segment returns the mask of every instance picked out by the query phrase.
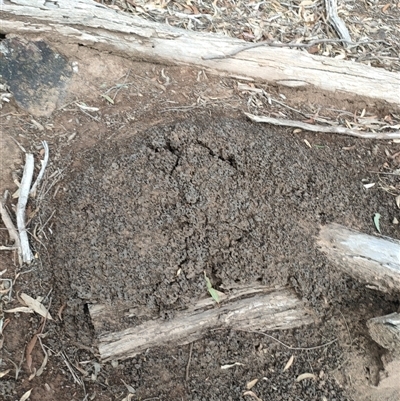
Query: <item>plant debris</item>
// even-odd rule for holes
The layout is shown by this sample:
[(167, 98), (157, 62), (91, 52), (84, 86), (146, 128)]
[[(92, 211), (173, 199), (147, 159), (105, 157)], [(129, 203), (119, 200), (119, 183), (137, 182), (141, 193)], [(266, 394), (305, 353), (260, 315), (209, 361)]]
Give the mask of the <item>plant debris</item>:
[[(397, 24), (400, 19), (400, 8), (394, 3), (383, 6), (380, 2), (368, 3), (368, 7), (361, 3), (350, 3), (330, 1), (315, 1), (287, 2), (280, 0), (270, 2), (242, 1), (233, 2), (226, 0), (195, 0), (188, 2), (181, 0), (172, 1), (166, 0), (101, 0), (102, 3), (142, 18), (193, 31), (213, 32), (255, 43), (265, 41), (271, 41), (287, 44), (307, 44), (314, 41), (336, 39), (334, 42), (319, 43), (304, 50), (310, 53), (328, 57), (345, 59), (393, 71), (400, 71), (400, 42)], [(351, 43), (342, 43), (341, 39)]]

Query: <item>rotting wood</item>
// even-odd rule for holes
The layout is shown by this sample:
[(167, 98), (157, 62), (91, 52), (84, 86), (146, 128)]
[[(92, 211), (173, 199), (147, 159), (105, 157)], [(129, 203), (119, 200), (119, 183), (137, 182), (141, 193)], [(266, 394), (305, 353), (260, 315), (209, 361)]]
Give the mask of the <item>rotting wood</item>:
[(388, 293), (400, 293), (400, 241), (388, 238), (378, 237), (364, 234), (337, 224), (329, 224), (322, 227), (320, 231), (317, 243), (330, 261), (339, 269), (359, 281), (366, 284), (369, 288), (376, 289)]
[(269, 330), (288, 329), (315, 323), (316, 319), (307, 309), (302, 301), (288, 289), (272, 290), (265, 287), (256, 287), (238, 290), (223, 299), (219, 308), (210, 297), (198, 302), (195, 306), (183, 311), (177, 312), (174, 318), (170, 320), (159, 319), (149, 320), (137, 326), (114, 332), (107, 332), (104, 327), (115, 327), (121, 316), (121, 311), (112, 306), (100, 305), (90, 305), (89, 310), (97, 335), (100, 355), (102, 360), (126, 359), (153, 347), (183, 345), (200, 339), (211, 329), (226, 329)]
[(205, 60), (207, 56), (228, 54), (239, 47), (249, 45), (244, 41), (220, 35), (189, 31), (145, 20), (111, 9), (89, 0), (59, 0), (55, 2), (16, 0), (11, 0), (2, 6), (2, 17), (0, 21), (0, 32), (4, 34), (10, 33), (45, 39), (50, 43), (66, 43), (86, 45), (99, 50), (109, 50), (138, 60), (177, 65), (188, 65), (207, 68), (211, 73), (240, 75), (282, 85), (308, 88), (315, 87), (332, 92), (343, 94), (344, 99), (356, 95), (388, 102), (399, 105), (400, 74), (348, 61), (312, 55), (306, 52), (280, 48), (263, 47), (245, 50), (231, 59)]
[(388, 315), (374, 318), (369, 320), (367, 324), (371, 338), (380, 345), (384, 348), (390, 350), (395, 357), (400, 357), (400, 313), (393, 313)]

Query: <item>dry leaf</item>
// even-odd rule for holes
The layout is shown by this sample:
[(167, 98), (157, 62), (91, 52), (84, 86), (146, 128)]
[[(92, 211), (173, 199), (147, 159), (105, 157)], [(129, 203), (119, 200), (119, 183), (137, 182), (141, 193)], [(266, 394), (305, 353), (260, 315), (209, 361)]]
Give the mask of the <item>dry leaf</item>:
[(0, 378), (1, 378), (7, 375), (11, 370), (12, 369), (10, 369), (0, 372)]
[(76, 102), (76, 105), (81, 109), (87, 111), (94, 112), (99, 111), (99, 108), (95, 107), (91, 107), (86, 105), (87, 104), (81, 103)]
[(255, 379), (251, 381), (246, 384), (246, 388), (247, 390), (251, 390), (255, 385), (258, 381), (260, 379)]
[(58, 312), (57, 316), (58, 315), (60, 321), (63, 321), (62, 316), (62, 314), (64, 310), (67, 305), (67, 303), (63, 303), (59, 309)]
[(236, 362), (232, 364), (223, 365), (222, 364), (221, 369), (224, 370), (232, 368), (236, 366), (244, 366), (244, 364), (242, 363)]
[(135, 390), (132, 386), (128, 384), (123, 380), (121, 378), (121, 380), (127, 389), (129, 393), (134, 394), (135, 394), (136, 391)]
[(25, 401), (30, 397), (32, 390), (31, 388), (30, 390), (23, 394), (19, 401)]
[(28, 378), (28, 381), (30, 381), (34, 379), (36, 375), (36, 368), (33, 368), (33, 371)]
[(26, 360), (29, 370), (31, 370), (32, 362), (32, 352), (36, 344), (38, 337), (36, 333), (29, 342), (26, 348)]
[(381, 215), (379, 213), (375, 213), (374, 218), (373, 218), (375, 226), (378, 232), (381, 233), (380, 225), (380, 221)]
[(48, 360), (48, 354), (49, 353), (45, 352), (44, 348), (42, 348), (45, 355), (45, 356), (42, 363), (40, 368), (38, 369), (36, 373), (36, 377), (40, 376), (43, 372), (45, 367), (46, 367)]
[(287, 371), (292, 365), (294, 360), (294, 355), (292, 355), (289, 359), (285, 366), (283, 370), (283, 372)]
[(242, 394), (245, 396), (246, 395), (253, 397), (256, 401), (263, 401), (262, 399), (257, 396), (254, 392), (250, 391), (246, 391)]
[(42, 124), (41, 124), (37, 121), (33, 119), (31, 121), (33, 125), (35, 125), (39, 131), (44, 131), (44, 128)]
[(24, 293), (22, 293), (20, 297), (26, 305), (32, 309), (37, 313), (42, 316), (50, 320), (53, 320), (50, 314), (43, 304), (40, 302), (34, 299), (28, 295)]
[(310, 373), (304, 373), (300, 375), (296, 378), (296, 382), (301, 382), (302, 380), (309, 379), (314, 379), (315, 381), (316, 377), (314, 374)]
[(33, 309), (32, 309), (28, 307), (18, 307), (16, 308), (11, 309), (7, 310), (4, 310), (4, 312), (9, 313), (20, 313), (18, 312), (27, 313), (34, 313)]
[(105, 94), (100, 95), (110, 103), (114, 105), (114, 100), (112, 98)]
[(133, 394), (127, 394), (129, 395), (122, 400), (123, 401), (131, 401), (132, 399), (135, 395)]

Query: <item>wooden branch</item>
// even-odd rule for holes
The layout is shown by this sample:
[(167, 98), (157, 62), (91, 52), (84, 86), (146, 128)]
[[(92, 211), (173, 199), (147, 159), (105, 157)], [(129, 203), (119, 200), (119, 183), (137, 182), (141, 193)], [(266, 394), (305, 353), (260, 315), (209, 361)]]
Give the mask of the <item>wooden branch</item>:
[(370, 335), (373, 340), (383, 347), (391, 351), (395, 356), (400, 357), (400, 313), (393, 313), (388, 315), (371, 319), (367, 322), (367, 326), (369, 330)]
[(390, 132), (386, 132), (378, 133), (361, 131), (339, 126), (327, 126), (310, 124), (292, 120), (275, 118), (264, 116), (259, 116), (253, 115), (249, 113), (244, 113), (249, 119), (255, 122), (259, 122), (268, 123), (274, 125), (291, 127), (300, 128), (307, 131), (316, 132), (331, 133), (350, 136), (367, 139), (400, 139), (400, 130)]
[(321, 228), (318, 240), (318, 244), (327, 257), (336, 267), (357, 280), (368, 285), (368, 287), (389, 293), (400, 293), (400, 241), (388, 238), (381, 238), (360, 233), (337, 224), (330, 224)]
[(26, 154), (26, 161), (19, 191), (19, 199), (18, 199), (16, 215), (18, 231), (19, 233), (22, 257), (23, 262), (28, 264), (32, 261), (33, 257), (30, 247), (27, 233), (25, 225), (25, 212), (26, 206), (29, 196), (30, 189), (33, 175), (34, 167), (34, 158), (32, 154)]
[(19, 264), (22, 265), (22, 254), (21, 247), (20, 238), (16, 229), (7, 210), (4, 205), (3, 200), (0, 200), (0, 214), (3, 222), (8, 231), (10, 239), (14, 242), (15, 247), (4, 247), (9, 249), (6, 250), (14, 249), (16, 248), (18, 252)]
[(325, 5), (327, 17), (328, 22), (332, 25), (339, 37), (348, 43), (351, 43), (351, 38), (348, 30), (343, 20), (338, 16), (337, 11), (337, 0), (325, 0)]
[[(171, 320), (157, 319), (120, 331), (109, 333), (103, 328), (116, 327), (121, 317), (121, 311), (116, 306), (92, 305), (88, 308), (98, 337), (100, 355), (102, 360), (126, 359), (144, 351), (149, 348), (171, 345), (182, 345), (200, 339), (208, 330), (226, 328), (260, 330), (270, 330), (287, 329), (315, 323), (316, 319), (308, 312), (303, 303), (293, 293), (286, 289), (278, 290), (267, 290), (264, 286), (252, 289), (241, 290), (227, 297), (219, 308), (211, 298), (200, 301), (196, 306), (184, 311), (177, 312), (175, 317)], [(240, 298), (246, 293), (247, 298)]]
[(40, 183), (42, 179), (48, 162), (49, 156), (49, 149), (48, 145), (46, 141), (42, 141), (42, 144), (45, 151), (44, 158), (41, 162), (42, 165), (38, 175), (35, 182), (32, 186), (29, 195), (34, 198), (36, 195), (37, 188)]
[(211, 60), (206, 58), (213, 55), (226, 55), (242, 46), (247, 46), (248, 42), (216, 34), (211, 34), (189, 31), (141, 19), (103, 6), (90, 0), (59, 0), (55, 2), (40, 0), (10, 0), (2, 6), (2, 16), (0, 20), (0, 32), (6, 35), (10, 33), (43, 38), (49, 42), (81, 44), (102, 50), (109, 50), (134, 59), (166, 64), (189, 65), (208, 69), (211, 73), (240, 75), (288, 86), (309, 88), (316, 87), (327, 91), (343, 93), (344, 99), (357, 95), (389, 102), (399, 106), (400, 100), (396, 88), (400, 88), (400, 75), (396, 73), (348, 61), (312, 55), (306, 52), (281, 48), (261, 47), (244, 51), (230, 59)]

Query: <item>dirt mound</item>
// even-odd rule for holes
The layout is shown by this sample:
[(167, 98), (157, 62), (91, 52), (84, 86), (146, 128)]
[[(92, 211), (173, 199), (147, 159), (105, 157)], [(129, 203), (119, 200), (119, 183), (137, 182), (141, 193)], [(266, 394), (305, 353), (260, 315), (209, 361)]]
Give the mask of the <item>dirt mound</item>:
[(187, 121), (164, 127), (157, 127), (122, 142), (97, 147), (87, 152), (81, 171), (70, 184), (56, 239), (57, 259), (75, 296), (88, 302), (131, 301), (145, 308), (147, 314), (165, 314), (169, 316), (178, 308), (183, 308), (205, 294), (204, 270), (209, 275), (215, 287), (220, 289), (255, 282), (273, 286), (292, 285), (304, 297), (316, 305), (333, 299), (338, 303), (357, 284), (335, 272), (314, 244), (320, 223), (337, 222), (368, 232), (372, 230), (371, 217), (385, 206), (385, 195), (377, 192), (366, 193), (361, 181), (367, 173), (358, 169), (356, 153), (340, 149), (347, 142), (338, 138), (337, 142), (311, 149), (293, 135), (286, 135), (265, 126), (225, 119), (220, 121)]

